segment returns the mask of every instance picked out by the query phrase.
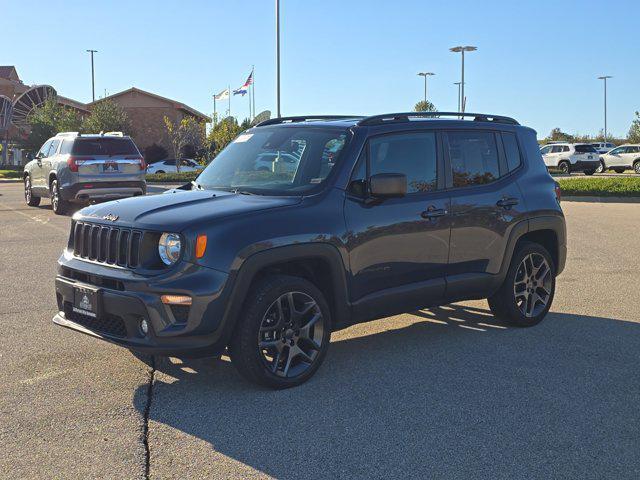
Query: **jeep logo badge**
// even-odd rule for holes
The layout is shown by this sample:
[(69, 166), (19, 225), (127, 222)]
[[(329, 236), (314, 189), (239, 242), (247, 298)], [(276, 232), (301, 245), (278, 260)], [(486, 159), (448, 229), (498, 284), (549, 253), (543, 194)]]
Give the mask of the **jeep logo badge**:
[(117, 215), (112, 214), (108, 214), (102, 217), (104, 218), (102, 219), (114, 222), (118, 220), (117, 219), (120, 217)]

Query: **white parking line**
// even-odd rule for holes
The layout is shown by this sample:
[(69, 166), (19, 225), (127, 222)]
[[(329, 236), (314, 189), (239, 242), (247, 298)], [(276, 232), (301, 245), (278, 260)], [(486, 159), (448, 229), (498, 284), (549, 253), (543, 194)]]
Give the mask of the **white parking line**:
[(29, 215), (10, 206), (4, 203), (0, 202), (0, 206), (11, 212), (16, 213), (30, 220), (52, 228), (61, 232), (67, 234), (69, 230), (53, 224), (49, 223), (50, 218), (45, 218), (34, 216)]

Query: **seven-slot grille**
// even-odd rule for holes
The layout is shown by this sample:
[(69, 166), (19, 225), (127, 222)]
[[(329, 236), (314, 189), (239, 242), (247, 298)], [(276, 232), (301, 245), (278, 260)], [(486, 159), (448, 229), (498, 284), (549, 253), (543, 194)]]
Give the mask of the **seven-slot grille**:
[(103, 263), (131, 268), (137, 268), (140, 264), (140, 248), (144, 232), (128, 228), (114, 227), (83, 222), (75, 222), (73, 234), (73, 252), (75, 256)]

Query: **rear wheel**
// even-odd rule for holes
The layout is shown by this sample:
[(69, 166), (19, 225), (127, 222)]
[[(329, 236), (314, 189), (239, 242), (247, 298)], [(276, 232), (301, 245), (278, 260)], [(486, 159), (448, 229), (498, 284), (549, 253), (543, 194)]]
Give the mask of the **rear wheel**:
[(162, 170), (160, 170), (154, 173), (160, 174), (164, 174), (165, 172)]
[(596, 169), (595, 172), (598, 173), (604, 173), (606, 169), (606, 167), (603, 160), (600, 160), (600, 164), (599, 165)]
[(555, 291), (555, 265), (548, 251), (539, 244), (530, 242), (523, 242), (515, 252), (505, 279), (498, 292), (488, 299), (490, 309), (495, 316), (506, 323), (516, 326), (525, 327), (536, 325), (544, 318), (552, 304)]
[(40, 197), (34, 196), (32, 191), (31, 180), (28, 174), (24, 179), (24, 190), (25, 200), (27, 205), (35, 207), (39, 205), (41, 200)]
[(68, 205), (66, 201), (61, 198), (59, 185), (57, 179), (52, 179), (50, 187), (50, 196), (52, 209), (56, 215), (65, 215)]
[(633, 166), (634, 170), (636, 174), (640, 174), (640, 160), (636, 160)]
[(569, 162), (565, 160), (564, 160), (560, 162), (558, 166), (559, 170), (564, 174), (570, 174), (571, 172), (571, 166)]
[(230, 345), (230, 355), (233, 363), (242, 375), (250, 381), (272, 388), (286, 388), (298, 385), (306, 381), (317, 371), (325, 357), (330, 342), (330, 311), (322, 293), (310, 282), (302, 278), (283, 275), (272, 275), (259, 282), (245, 303), (245, 308), (240, 319)]

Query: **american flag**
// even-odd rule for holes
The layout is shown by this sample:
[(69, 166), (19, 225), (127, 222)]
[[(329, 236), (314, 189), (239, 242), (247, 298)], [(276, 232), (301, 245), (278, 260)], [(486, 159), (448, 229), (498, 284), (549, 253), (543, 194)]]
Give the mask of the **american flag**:
[(239, 94), (243, 96), (247, 93), (249, 87), (253, 82), (253, 71), (252, 71), (244, 84), (239, 88), (233, 91), (234, 96)]

